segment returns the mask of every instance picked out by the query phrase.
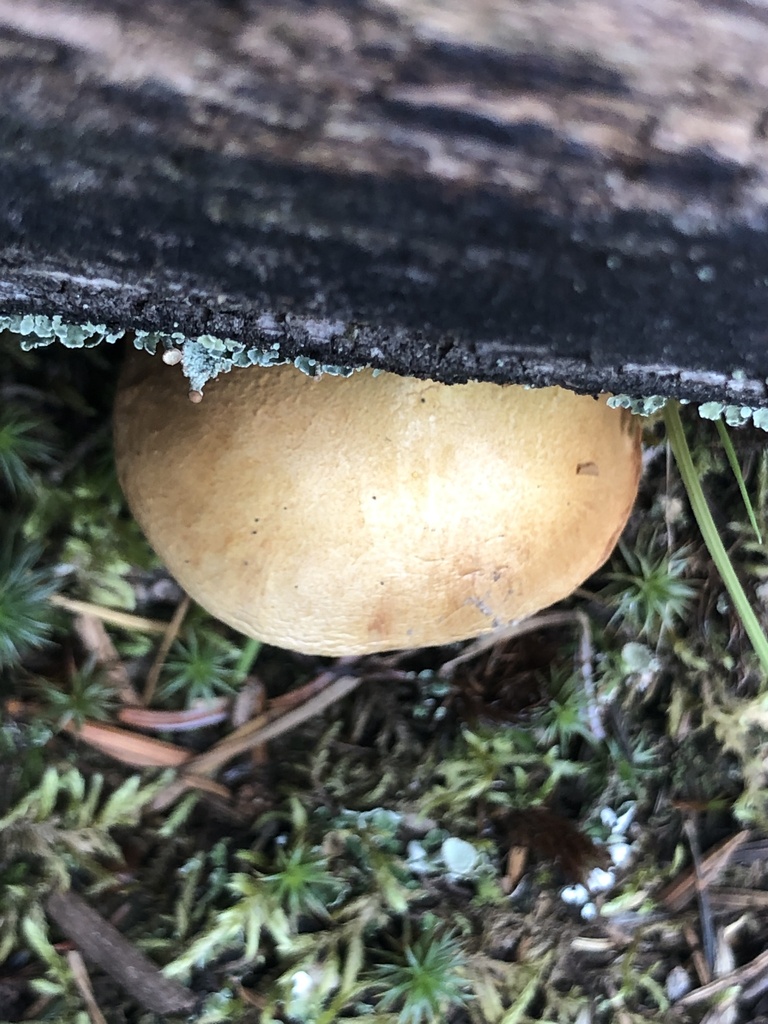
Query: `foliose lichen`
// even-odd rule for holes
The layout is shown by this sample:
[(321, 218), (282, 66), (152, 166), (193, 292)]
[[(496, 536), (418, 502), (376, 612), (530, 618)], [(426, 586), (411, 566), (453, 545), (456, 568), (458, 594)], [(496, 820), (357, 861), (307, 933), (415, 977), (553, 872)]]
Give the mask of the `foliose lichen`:
[(103, 324), (94, 324), (89, 321), (77, 325), (64, 323), (61, 316), (50, 317), (28, 314), (11, 316), (0, 315), (0, 330), (8, 330), (22, 337), (21, 347), (25, 350), (46, 346), (58, 341), (70, 348), (94, 347), (102, 342), (113, 343), (124, 336), (125, 331), (121, 329), (114, 331)]
[(729, 426), (741, 426), (751, 421), (755, 426), (768, 431), (768, 408), (754, 408), (743, 405), (729, 405), (717, 402), (708, 402), (699, 406), (699, 413), (703, 418), (713, 420), (724, 419)]
[[(287, 363), (290, 359), (282, 355), (280, 343), (275, 341), (264, 347), (248, 346), (242, 342), (207, 334), (191, 338), (178, 331), (169, 332), (117, 329), (87, 321), (81, 324), (64, 323), (61, 316), (23, 315), (0, 315), (0, 330), (8, 330), (20, 336), (22, 349), (27, 350), (59, 342), (70, 348), (93, 347), (103, 342), (111, 344), (130, 334), (136, 348), (155, 354), (159, 344), (167, 351), (177, 349), (181, 352), (181, 365), (193, 391), (202, 392), (207, 382), (235, 367), (268, 366)], [(768, 409), (714, 402), (708, 402), (699, 406), (699, 414), (704, 418), (712, 420), (723, 418), (729, 426), (741, 426), (751, 421), (755, 426), (768, 431)], [(650, 416), (662, 410), (668, 399), (657, 394), (640, 399), (620, 393), (608, 399), (608, 406), (628, 409), (637, 415)], [(331, 375), (350, 376), (358, 369), (325, 363), (300, 355), (291, 360), (297, 368), (311, 376)], [(277, 327), (270, 317), (263, 317), (264, 328)]]
[(663, 396), (655, 395), (644, 398), (636, 398), (623, 394), (618, 394), (608, 398), (607, 405), (612, 408), (624, 408), (630, 410), (633, 414), (649, 417), (662, 409), (666, 403), (667, 399)]
[[(756, 427), (768, 431), (768, 408), (756, 408), (745, 405), (735, 405), (712, 401), (698, 405), (698, 413), (702, 418), (714, 421), (722, 419), (730, 426), (737, 427), (745, 425), (751, 421)], [(621, 394), (610, 397), (607, 402), (610, 407), (625, 408), (638, 415), (650, 416), (663, 409), (668, 399), (657, 395), (639, 399)]]
[[(102, 324), (66, 324), (60, 316), (51, 317), (27, 314), (23, 315), (0, 315), (0, 330), (9, 330), (21, 337), (21, 347), (27, 350), (59, 342), (70, 348), (92, 347), (104, 342), (113, 343), (126, 336), (130, 336), (136, 348), (154, 355), (160, 345), (165, 351), (178, 350), (181, 354), (182, 369), (190, 384), (190, 391), (202, 392), (208, 381), (235, 367), (266, 366), (288, 363), (290, 359), (282, 355), (280, 343), (276, 341), (262, 348), (250, 346), (230, 338), (221, 338), (208, 334), (191, 338), (178, 331), (170, 332), (119, 329), (113, 330)], [(350, 376), (356, 369), (332, 364), (327, 364), (305, 356), (298, 356), (292, 361), (298, 369), (311, 376), (331, 375)]]

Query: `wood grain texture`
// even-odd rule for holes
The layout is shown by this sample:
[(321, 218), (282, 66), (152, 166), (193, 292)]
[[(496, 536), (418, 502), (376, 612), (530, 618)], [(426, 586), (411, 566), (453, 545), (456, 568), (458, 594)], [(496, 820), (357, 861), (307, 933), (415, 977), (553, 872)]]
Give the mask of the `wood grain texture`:
[(60, 313), (67, 320), (224, 336), (338, 363), (376, 366), (451, 381), (474, 377), (741, 401), (768, 404), (768, 246), (765, 233), (768, 179), (768, 4), (674, 0), (474, 0), (333, 0), (327, 3), (188, 0), (0, 0), (0, 312)]

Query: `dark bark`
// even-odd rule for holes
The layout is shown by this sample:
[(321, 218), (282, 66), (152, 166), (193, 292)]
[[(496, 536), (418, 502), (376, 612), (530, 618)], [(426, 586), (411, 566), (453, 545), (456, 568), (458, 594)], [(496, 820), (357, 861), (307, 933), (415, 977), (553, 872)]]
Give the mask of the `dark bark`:
[(477, 377), (761, 404), (768, 404), (768, 243), (765, 230), (768, 189), (768, 13), (755, 4), (688, 0), (539, 0), (359, 0), (264, 0), (84, 0), (78, 3), (0, 0), (0, 312), (59, 314), (67, 321), (221, 336), (340, 364), (378, 366), (451, 381)]

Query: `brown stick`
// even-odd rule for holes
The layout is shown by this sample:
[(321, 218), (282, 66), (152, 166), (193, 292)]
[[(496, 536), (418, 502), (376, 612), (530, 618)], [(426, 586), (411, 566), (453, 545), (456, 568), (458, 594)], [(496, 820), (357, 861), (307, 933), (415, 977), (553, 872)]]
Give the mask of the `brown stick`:
[(361, 683), (362, 676), (341, 676), (303, 703), (274, 719), (264, 714), (244, 725), (205, 752), (192, 758), (185, 763), (183, 774), (158, 793), (151, 804), (154, 809), (162, 810), (171, 805), (188, 786), (186, 779), (190, 774), (197, 777), (211, 773), (233, 758), (295, 728), (310, 718), (321, 713), (329, 706), (349, 693)]
[(185, 594), (175, 610), (156, 653), (153, 663), (146, 677), (142, 700), (145, 705), (149, 705), (153, 700), (162, 669), (165, 663), (168, 653), (180, 630), (191, 603), (189, 596)]
[(154, 964), (119, 932), (114, 926), (105, 920), (78, 895), (70, 891), (53, 893), (46, 902), (46, 910), (65, 935), (75, 943), (88, 961), (99, 967), (125, 989), (140, 1005), (157, 1014), (187, 1013), (193, 1009), (197, 1000), (193, 993), (177, 982), (166, 978)]

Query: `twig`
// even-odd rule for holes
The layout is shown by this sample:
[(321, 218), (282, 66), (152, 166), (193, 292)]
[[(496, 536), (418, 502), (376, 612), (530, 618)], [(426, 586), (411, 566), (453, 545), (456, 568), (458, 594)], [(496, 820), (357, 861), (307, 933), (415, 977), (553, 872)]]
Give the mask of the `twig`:
[[(256, 683), (254, 708), (253, 709), (257, 717), (264, 713), (267, 707), (267, 702), (266, 691), (263, 683)], [(267, 764), (269, 755), (266, 743), (262, 743), (251, 750), (251, 761), (255, 768)]]
[(442, 678), (449, 678), (456, 667), (474, 658), (499, 644), (531, 633), (543, 628), (565, 625), (572, 625), (579, 613), (571, 611), (556, 611), (534, 616), (506, 626), (485, 635), (472, 642), (456, 657), (444, 663), (437, 674)]
[(91, 1024), (108, 1024), (105, 1019), (96, 1001), (86, 967), (81, 954), (76, 950), (70, 950), (67, 954), (67, 960), (76, 985), (86, 1006)]
[(691, 922), (686, 922), (683, 928), (683, 935), (688, 945), (691, 952), (691, 960), (697, 976), (699, 986), (707, 984), (711, 981), (712, 976), (712, 972), (703, 953), (699, 936)]
[(156, 966), (112, 925), (103, 918), (74, 892), (54, 892), (46, 901), (46, 911), (66, 936), (76, 944), (88, 961), (99, 967), (125, 989), (141, 1006), (154, 1013), (167, 1015), (191, 1012), (198, 1001), (193, 993), (177, 982), (165, 977)]
[(191, 759), (184, 769), (200, 774), (206, 774), (217, 769), (234, 757), (289, 731), (318, 714), (354, 690), (363, 680), (358, 676), (342, 676), (299, 706), (290, 710), (270, 722), (268, 714), (253, 720), (226, 737), (207, 751)]
[(303, 704), (330, 685), (335, 680), (340, 677), (335, 668), (327, 671), (320, 673), (303, 686), (290, 690), (270, 700), (268, 707), (268, 713), (284, 714), (288, 711)]
[(768, 965), (765, 965), (764, 969), (758, 972), (750, 984), (745, 986), (741, 992), (741, 999), (745, 1002), (751, 1002), (755, 1001), (765, 994), (768, 989)]
[(181, 711), (165, 711), (136, 706), (122, 708), (118, 713), (118, 719), (121, 723), (143, 729), (161, 731), (190, 731), (222, 722), (227, 719), (231, 702), (229, 698), (222, 697), (214, 699)]
[(76, 631), (87, 651), (94, 656), (98, 665), (103, 668), (106, 678), (122, 702), (129, 705), (138, 704), (139, 697), (130, 680), (126, 669), (104, 625), (103, 621), (92, 614), (76, 614), (73, 623)]
[(720, 910), (764, 912), (768, 909), (768, 892), (749, 888), (738, 888), (717, 886), (709, 890), (710, 899), (713, 906)]
[(170, 621), (167, 626), (161, 642), (158, 647), (153, 663), (147, 674), (142, 698), (144, 705), (148, 705), (152, 702), (160, 675), (169, 651), (180, 630), (181, 626), (190, 606), (191, 600), (186, 593), (176, 608)]
[(708, 972), (707, 980), (711, 979), (715, 971), (716, 943), (715, 930), (708, 890), (708, 882), (711, 875), (705, 877), (703, 873), (703, 863), (697, 834), (693, 821), (689, 818), (685, 818), (684, 829), (690, 846), (696, 877), (696, 890), (699, 906), (699, 914), (701, 925), (703, 950)]
[(765, 977), (768, 973), (768, 950), (759, 955), (747, 964), (687, 994), (676, 1002), (676, 1007), (685, 1007), (692, 1006), (707, 1000), (734, 986), (745, 986), (747, 982), (753, 982), (750, 986), (743, 989), (744, 998), (753, 989), (757, 990), (758, 985), (764, 988), (765, 982)]
[(658, 898), (669, 911), (676, 912), (682, 911), (693, 898), (698, 887), (711, 884), (726, 867), (740, 846), (750, 837), (749, 830), (744, 830), (717, 845), (702, 858), (697, 872), (696, 868), (689, 869), (682, 878), (676, 880), (664, 889)]
[(91, 615), (103, 621), (124, 629), (160, 634), (165, 632), (168, 623), (135, 615), (110, 608), (56, 594), (49, 597), (49, 602), (53, 605), (71, 613)]
[(233, 758), (295, 728), (304, 722), (321, 713), (328, 707), (354, 690), (362, 681), (361, 676), (341, 676), (300, 705), (271, 720), (269, 713), (262, 715), (238, 729), (205, 752), (185, 762), (183, 775), (157, 794), (152, 804), (153, 808), (160, 810), (172, 804), (187, 787), (186, 774), (205, 775), (211, 773)]

